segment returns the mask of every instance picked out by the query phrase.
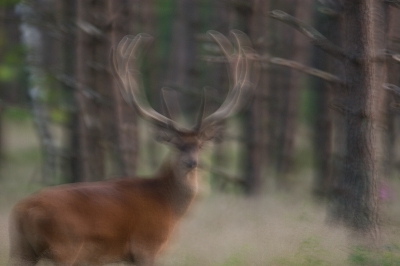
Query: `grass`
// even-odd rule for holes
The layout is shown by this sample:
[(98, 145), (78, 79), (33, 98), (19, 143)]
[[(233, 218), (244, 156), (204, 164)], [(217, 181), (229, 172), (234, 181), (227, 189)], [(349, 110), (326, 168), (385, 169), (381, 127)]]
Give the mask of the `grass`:
[(230, 195), (219, 194), (210, 196), (197, 202), (190, 214), (182, 223), (169, 250), (160, 259), (160, 265), (213, 265), (217, 266), (228, 265), (346, 265), (348, 247), (346, 239), (346, 232), (341, 228), (332, 228), (324, 223), (325, 217), (324, 211), (312, 203), (309, 199), (295, 200), (284, 195), (276, 194), (267, 195), (257, 199), (248, 199)]
[(374, 251), (368, 250), (363, 247), (354, 247), (351, 252), (348, 260), (350, 265), (361, 266), (372, 266), (376, 265), (385, 266), (396, 266), (400, 265), (400, 249), (398, 245), (386, 245), (382, 250), (378, 251)]
[[(310, 171), (303, 171), (300, 175), (305, 182), (296, 182), (296, 188), (290, 195), (271, 191), (258, 198), (247, 198), (236, 195), (221, 193), (211, 193), (209, 189), (202, 189), (200, 196), (187, 216), (183, 219), (175, 232), (167, 249), (162, 253), (157, 262), (161, 266), (184, 265), (197, 266), (239, 266), (243, 265), (262, 266), (266, 265), (277, 266), (292, 266), (347, 265), (351, 266), (366, 265), (400, 265), (400, 208), (399, 199), (395, 198), (396, 192), (400, 192), (400, 182), (393, 182), (389, 185), (393, 190), (393, 198), (382, 206), (382, 226), (384, 247), (379, 251), (371, 251), (361, 247), (351, 245), (346, 230), (339, 226), (331, 226), (326, 224), (325, 208), (313, 202), (309, 191)], [(40, 156), (32, 125), (29, 121), (18, 121), (18, 123), (9, 122), (5, 128), (6, 156), (0, 170), (0, 265), (5, 265), (8, 259), (8, 214), (12, 205), (19, 199), (41, 187), (39, 168)], [(202, 182), (202, 187), (209, 187), (206, 177)], [(143, 168), (143, 173), (149, 170)]]

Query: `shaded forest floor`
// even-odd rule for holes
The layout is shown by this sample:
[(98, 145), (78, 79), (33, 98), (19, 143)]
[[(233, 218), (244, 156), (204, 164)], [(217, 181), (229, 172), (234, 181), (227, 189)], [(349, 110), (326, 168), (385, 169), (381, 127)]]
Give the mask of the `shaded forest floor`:
[[(345, 229), (339, 226), (327, 225), (326, 220), (326, 210), (324, 205), (315, 203), (310, 196), (309, 185), (311, 178), (310, 171), (304, 171), (301, 177), (304, 181), (290, 194), (271, 192), (259, 198), (248, 199), (241, 196), (224, 193), (209, 193), (206, 188), (175, 232), (170, 245), (160, 257), (157, 265), (167, 266), (178, 265), (213, 265), (217, 266), (264, 265), (280, 266), (315, 265), (400, 265), (400, 181), (391, 181), (389, 185), (392, 197), (382, 205), (382, 227), (384, 242), (382, 251), (373, 254), (361, 248), (351, 245)], [(8, 258), (8, 214), (11, 207), (17, 200), (40, 188), (40, 174), (38, 144), (30, 123), (26, 121), (19, 123), (9, 123), (5, 129), (5, 158), (0, 170), (0, 265), (6, 265)]]

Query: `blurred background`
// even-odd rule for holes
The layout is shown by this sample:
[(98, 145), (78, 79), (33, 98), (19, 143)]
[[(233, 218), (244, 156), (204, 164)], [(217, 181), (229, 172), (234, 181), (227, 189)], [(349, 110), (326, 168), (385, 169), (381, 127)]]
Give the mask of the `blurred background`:
[[(207, 30), (216, 30), (228, 37), (231, 29), (239, 29), (248, 35), (257, 54), (258, 85), (243, 111), (224, 124), (221, 140), (204, 147), (201, 165), (201, 198), (191, 213), (183, 222), (172, 245), (160, 259), (160, 265), (400, 265), (400, 209), (398, 193), (400, 189), (399, 116), (392, 95), (386, 94), (383, 150), (384, 164), (380, 180), (370, 185), (377, 190), (383, 248), (376, 252), (353, 243), (346, 226), (336, 225), (338, 209), (335, 198), (343, 195), (341, 176), (346, 172), (347, 143), (344, 98), (346, 94), (340, 79), (346, 76), (342, 62), (335, 57), (312, 45), (310, 39), (289, 25), (271, 17), (270, 11), (281, 10), (315, 28), (335, 45), (342, 46), (341, 1), (251, 0), (32, 0), (28, 1), (0, 0), (0, 263), (4, 265), (8, 257), (7, 216), (10, 208), (17, 200), (43, 187), (67, 183), (102, 180), (113, 177), (144, 176), (156, 170), (168, 152), (168, 147), (155, 141), (157, 132), (147, 123), (138, 118), (134, 110), (125, 103), (110, 70), (110, 50), (125, 36), (146, 32), (155, 38), (140, 62), (144, 93), (155, 110), (163, 113), (160, 98), (162, 87), (166, 86), (175, 91), (166, 98), (173, 116), (187, 125), (192, 124), (200, 103), (202, 88), (208, 86), (206, 113), (211, 113), (219, 107), (229, 90), (229, 75), (218, 48), (206, 34)], [(400, 53), (400, 12), (392, 1), (394, 7), (386, 10), (384, 31), (388, 49)], [(400, 85), (400, 64), (394, 60), (387, 63), (387, 81)]]

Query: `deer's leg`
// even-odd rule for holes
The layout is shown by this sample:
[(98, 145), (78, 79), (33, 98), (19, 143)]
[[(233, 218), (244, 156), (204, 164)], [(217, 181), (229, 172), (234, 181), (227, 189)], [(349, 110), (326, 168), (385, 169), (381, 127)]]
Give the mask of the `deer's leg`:
[(141, 248), (135, 247), (137, 248), (131, 248), (130, 254), (130, 258), (129, 262), (134, 264), (132, 265), (143, 266), (153, 266), (155, 261), (155, 259), (157, 252), (152, 251), (143, 247)]
[(31, 245), (26, 238), (25, 235), (11, 225), (10, 232), (10, 253), (9, 266), (31, 266), (36, 265), (39, 260), (39, 257)]
[(36, 265), (39, 260), (39, 258), (36, 253), (28, 242), (22, 237), (20, 238), (12, 239), (11, 241), (10, 254), (9, 266), (32, 266)]
[(154, 256), (147, 256), (143, 257), (137, 257), (136, 261), (136, 265), (141, 266), (154, 266), (155, 259)]

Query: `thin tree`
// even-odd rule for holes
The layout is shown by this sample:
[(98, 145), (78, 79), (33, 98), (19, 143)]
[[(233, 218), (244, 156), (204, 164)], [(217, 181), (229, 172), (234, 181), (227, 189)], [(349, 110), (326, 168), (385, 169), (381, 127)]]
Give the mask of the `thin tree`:
[[(388, 67), (388, 83), (392, 85), (386, 85), (385, 87), (389, 89), (388, 92), (392, 92), (395, 98), (388, 97), (387, 101), (387, 129), (388, 127), (387, 137), (385, 145), (385, 174), (388, 178), (393, 177), (394, 173), (399, 171), (399, 153), (395, 151), (399, 140), (398, 136), (399, 134), (399, 124), (398, 97), (396, 93), (400, 84), (400, 65), (398, 61), (394, 60), (393, 56), (396, 57), (400, 52), (400, 8), (390, 8), (389, 12), (388, 41), (388, 52), (391, 56), (387, 59)], [(399, 7), (398, 5), (393, 7)]]
[[(295, 151), (295, 136), (297, 131), (298, 113), (300, 93), (302, 89), (302, 75), (297, 71), (289, 68), (289, 72), (285, 71), (279, 73), (277, 85), (278, 97), (279, 106), (278, 113), (278, 118), (274, 120), (274, 125), (277, 129), (275, 153), (276, 154), (277, 182), (278, 188), (290, 189), (290, 184), (289, 177), (293, 170)], [(287, 36), (279, 49), (283, 49), (281, 53), (297, 62), (306, 62), (308, 59), (308, 47), (305, 39), (300, 33), (296, 32), (287, 33)], [(305, 21), (310, 17), (311, 1), (288, 1), (294, 15), (299, 19)], [(285, 42), (291, 40), (289, 44)], [(277, 116), (273, 115), (271, 118)]]
[(78, 88), (75, 92), (75, 96), (77, 100), (78, 116), (78, 126), (79, 138), (78, 143), (79, 149), (78, 160), (75, 162), (79, 164), (77, 181), (91, 181), (103, 179), (105, 174), (105, 165), (104, 161), (105, 157), (104, 150), (102, 146), (101, 118), (99, 117), (101, 105), (101, 99), (96, 91), (96, 69), (93, 63), (96, 62), (95, 56), (95, 52), (99, 39), (104, 38), (103, 32), (96, 26), (101, 21), (101, 17), (94, 17), (93, 12), (100, 1), (78, 1), (77, 8), (77, 18), (78, 30), (77, 35), (76, 66), (76, 77)]
[(48, 77), (48, 72), (45, 66), (46, 65), (45, 56), (50, 51), (46, 51), (46, 33), (42, 26), (47, 22), (43, 17), (52, 5), (46, 1), (38, 1), (22, 1), (18, 7), (22, 22), (20, 27), (22, 36), (21, 40), (26, 47), (27, 51), (27, 69), (29, 73), (29, 92), (31, 107), (35, 125), (41, 146), (42, 152), (42, 173), (45, 183), (49, 184), (53, 183), (56, 175), (57, 163), (57, 150), (54, 143), (54, 138), (50, 126), (50, 115), (46, 103), (46, 95), (49, 88)]
[[(312, 91), (314, 95), (313, 100), (315, 107), (313, 121), (313, 132), (314, 134), (312, 138), (314, 155), (314, 168), (315, 170), (313, 182), (313, 193), (319, 199), (328, 197), (331, 191), (334, 173), (338, 174), (338, 170), (333, 170), (334, 151), (332, 143), (333, 141), (333, 129), (336, 128), (336, 137), (335, 141), (337, 153), (344, 149), (339, 149), (340, 145), (343, 141), (339, 132), (343, 128), (337, 125), (343, 120), (341, 114), (336, 114), (334, 121), (334, 115), (330, 106), (334, 95), (337, 95), (340, 88), (337, 83), (329, 83), (322, 79), (314, 76), (311, 80)], [(329, 39), (335, 41), (336, 43), (340, 41), (339, 22), (339, 7), (332, 1), (330, 6), (319, 4), (315, 6), (313, 15), (315, 28), (318, 31)], [(338, 68), (336, 59), (315, 46), (313, 49), (312, 61), (313, 67), (335, 73)]]
[[(265, 118), (267, 113), (265, 107), (269, 103), (266, 103), (269, 77), (268, 73), (264, 67), (263, 69), (261, 64), (255, 64), (255, 70), (259, 77), (257, 81), (257, 88), (255, 92), (255, 96), (252, 100), (248, 116), (249, 120), (244, 127), (248, 126), (247, 134), (246, 138), (248, 142), (247, 154), (249, 158), (246, 170), (245, 168), (246, 175), (244, 179), (246, 193), (250, 195), (256, 195), (261, 193), (263, 181), (262, 176), (265, 169), (263, 166), (268, 163), (268, 159), (266, 151), (267, 136), (266, 127), (266, 120)], [(260, 54), (265, 54), (268, 48), (268, 44), (265, 37), (265, 31), (268, 30), (268, 19), (265, 15), (268, 8), (268, 1), (264, 0), (252, 1), (252, 15), (250, 23), (249, 35), (253, 43), (255, 50)]]

